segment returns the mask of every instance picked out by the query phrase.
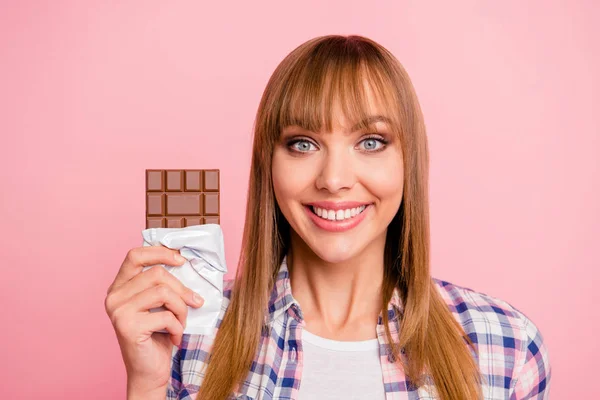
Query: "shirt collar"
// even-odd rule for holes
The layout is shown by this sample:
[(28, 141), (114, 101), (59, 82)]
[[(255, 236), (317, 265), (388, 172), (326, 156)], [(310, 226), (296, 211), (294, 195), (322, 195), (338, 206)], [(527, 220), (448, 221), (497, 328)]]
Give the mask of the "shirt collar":
[[(273, 289), (271, 292), (268, 309), (268, 313), (265, 317), (265, 324), (270, 324), (286, 312), (287, 312), (304, 326), (304, 318), (299, 304), (292, 294), (291, 285), (287, 263), (287, 257), (284, 257), (279, 269)], [(387, 308), (388, 314), (388, 318), (390, 322), (395, 321), (403, 312), (403, 307), (399, 289), (395, 288)], [(378, 320), (378, 324), (382, 324), (382, 317), (380, 313)]]

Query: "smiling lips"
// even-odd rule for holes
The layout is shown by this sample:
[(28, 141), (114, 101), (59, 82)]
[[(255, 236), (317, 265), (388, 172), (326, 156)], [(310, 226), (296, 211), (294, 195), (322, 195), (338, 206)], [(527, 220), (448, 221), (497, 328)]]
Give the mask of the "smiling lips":
[(332, 232), (339, 232), (348, 230), (354, 228), (364, 219), (366, 212), (370, 208), (370, 204), (355, 202), (318, 202), (305, 205), (305, 209), (311, 219), (317, 227)]

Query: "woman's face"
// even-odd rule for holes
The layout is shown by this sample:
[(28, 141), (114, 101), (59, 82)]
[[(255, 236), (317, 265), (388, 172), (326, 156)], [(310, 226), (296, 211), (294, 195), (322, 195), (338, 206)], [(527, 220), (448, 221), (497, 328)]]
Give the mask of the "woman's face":
[[(378, 133), (356, 130), (349, 126), (359, 121), (345, 121), (337, 108), (333, 119), (338, 122), (332, 132), (310, 132), (295, 126), (285, 127), (274, 151), (272, 166), (273, 183), (276, 199), (283, 214), (295, 232), (317, 256), (327, 262), (336, 263), (350, 260), (374, 243), (385, 243), (385, 235), (389, 224), (399, 209), (403, 194), (403, 158), (399, 140), (384, 121), (376, 122)], [(370, 116), (381, 115), (370, 96)]]

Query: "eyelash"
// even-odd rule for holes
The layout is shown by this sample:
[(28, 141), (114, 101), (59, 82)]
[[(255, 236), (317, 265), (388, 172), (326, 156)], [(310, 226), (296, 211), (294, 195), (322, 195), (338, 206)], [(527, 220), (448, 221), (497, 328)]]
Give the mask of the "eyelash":
[[(379, 149), (373, 150), (367, 150), (363, 152), (370, 153), (377, 153), (386, 149), (387, 145), (389, 141), (380, 136), (374, 135), (369, 135), (362, 139), (359, 143), (369, 140), (374, 140), (379, 142), (383, 145)], [(293, 145), (300, 142), (307, 142), (316, 145), (312, 141), (306, 138), (295, 138), (287, 141), (287, 147), (293, 152), (302, 154), (308, 152), (304, 151), (300, 151), (293, 149)]]

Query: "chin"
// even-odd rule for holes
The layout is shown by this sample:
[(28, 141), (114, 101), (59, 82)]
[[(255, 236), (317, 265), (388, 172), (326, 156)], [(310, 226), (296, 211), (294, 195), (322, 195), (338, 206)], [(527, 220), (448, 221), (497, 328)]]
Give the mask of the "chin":
[(343, 263), (353, 259), (362, 250), (357, 246), (347, 243), (328, 243), (326, 240), (319, 243), (307, 243), (316, 256), (327, 263), (334, 264)]

